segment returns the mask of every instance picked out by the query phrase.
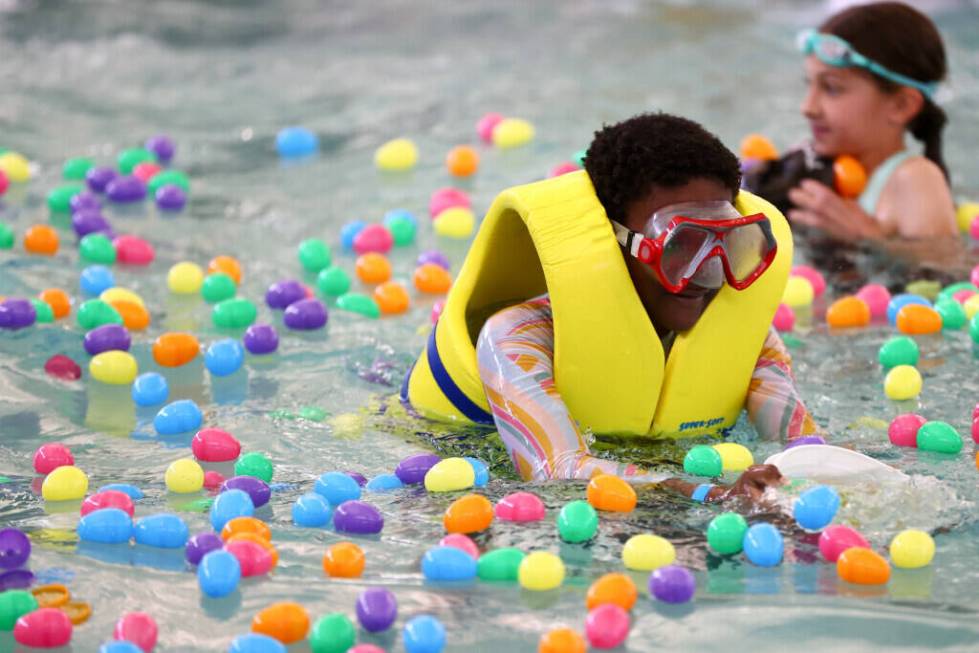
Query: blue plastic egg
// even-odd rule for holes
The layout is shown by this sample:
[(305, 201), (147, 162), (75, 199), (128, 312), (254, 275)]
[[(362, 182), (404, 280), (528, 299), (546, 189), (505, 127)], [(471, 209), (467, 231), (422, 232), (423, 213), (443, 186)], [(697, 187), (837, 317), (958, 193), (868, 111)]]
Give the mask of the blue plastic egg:
[(489, 470), (486, 464), (480, 460), (472, 457), (465, 457), (464, 459), (472, 466), (475, 474), (474, 487), (483, 487), (489, 482)]
[(356, 480), (343, 472), (327, 472), (320, 476), (315, 483), (315, 492), (321, 495), (332, 505), (336, 506), (346, 501), (359, 499), (361, 495), (361, 489)]
[(367, 225), (365, 221), (356, 220), (344, 224), (340, 231), (341, 248), (345, 251), (350, 252), (354, 252), (354, 241), (356, 237)]
[(96, 297), (106, 290), (115, 287), (115, 282), (113, 273), (108, 267), (101, 265), (92, 265), (83, 269), (80, 275), (80, 287), (84, 294), (91, 296)]
[(768, 523), (759, 523), (750, 527), (745, 534), (743, 542), (743, 549), (746, 556), (753, 564), (762, 567), (772, 567), (780, 564), (783, 558), (784, 548), (783, 536), (776, 527)]
[(134, 502), (144, 498), (144, 493), (137, 487), (131, 484), (117, 483), (112, 484), (108, 484), (98, 489), (98, 492), (102, 492), (108, 490), (113, 490), (122, 492), (130, 497)]
[(221, 377), (230, 375), (237, 371), (242, 366), (244, 359), (244, 348), (238, 340), (227, 338), (211, 343), (205, 354), (205, 365), (212, 375)]
[(407, 653), (439, 653), (445, 648), (446, 635), (445, 628), (438, 619), (428, 615), (420, 615), (409, 620), (405, 625), (403, 631), (403, 644)]
[(904, 306), (911, 304), (917, 304), (932, 307), (931, 302), (925, 298), (918, 295), (910, 294), (899, 294), (893, 296), (888, 304), (887, 311), (887, 319), (892, 326), (896, 324), (897, 314)]
[(132, 520), (127, 512), (116, 508), (104, 508), (89, 513), (81, 518), (77, 527), (77, 533), (80, 540), (84, 541), (107, 544), (115, 544), (128, 542), (133, 534), (133, 525)]
[(326, 499), (322, 495), (315, 493), (308, 493), (300, 497), (292, 507), (292, 515), (294, 523), (298, 526), (303, 527), (318, 527), (325, 526), (329, 521), (332, 515), (332, 510)]
[(422, 557), (422, 571), (426, 580), (435, 582), (472, 580), (477, 575), (477, 561), (468, 553), (459, 548), (448, 546), (439, 546), (429, 549)]
[(840, 498), (836, 490), (831, 487), (820, 485), (804, 491), (796, 500), (794, 506), (794, 516), (799, 526), (807, 530), (814, 531), (820, 530), (831, 523), (840, 505)]
[(232, 489), (220, 493), (215, 499), (210, 509), (210, 520), (214, 530), (220, 532), (228, 521), (236, 517), (253, 515), (255, 510), (253, 502), (248, 493), (237, 489)]
[(203, 416), (199, 407), (191, 400), (184, 399), (172, 402), (161, 408), (154, 419), (154, 427), (159, 435), (170, 435), (197, 430), (201, 425)]
[(287, 648), (277, 640), (266, 635), (256, 633), (252, 633), (235, 638), (229, 648), (227, 653), (287, 653)]
[(197, 570), (198, 580), (201, 591), (209, 597), (218, 598), (228, 595), (237, 588), (241, 575), (240, 563), (234, 555), (222, 549), (209, 552), (201, 560)]
[(189, 537), (189, 529), (185, 522), (177, 515), (161, 513), (141, 518), (135, 523), (134, 532), (136, 543), (159, 548), (183, 548), (186, 544)]
[(394, 474), (381, 474), (371, 479), (366, 485), (365, 490), (372, 492), (383, 492), (403, 488), (404, 484), (398, 476)]
[(99, 649), (99, 653), (143, 653), (143, 650), (135, 644), (131, 642), (123, 640), (115, 640), (115, 641), (104, 643)]
[(150, 406), (162, 403), (168, 398), (169, 392), (168, 384), (166, 378), (159, 374), (154, 372), (148, 372), (140, 375), (134, 380), (131, 393), (134, 402), (140, 406)]
[(319, 146), (318, 136), (314, 132), (304, 127), (294, 126), (281, 129), (276, 136), (276, 148), (279, 155), (284, 158), (293, 158), (307, 156), (316, 152)]

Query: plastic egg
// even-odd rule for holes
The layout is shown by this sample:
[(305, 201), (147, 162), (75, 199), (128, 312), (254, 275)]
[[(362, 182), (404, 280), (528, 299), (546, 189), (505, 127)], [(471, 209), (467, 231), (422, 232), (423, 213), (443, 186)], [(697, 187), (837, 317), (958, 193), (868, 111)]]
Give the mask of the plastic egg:
[(0, 632), (13, 630), (17, 621), (20, 617), (38, 609), (38, 601), (30, 592), (18, 589), (10, 589), (0, 593)]
[(586, 606), (589, 611), (601, 605), (614, 604), (627, 611), (631, 609), (635, 603), (638, 594), (635, 584), (629, 576), (621, 573), (608, 573), (596, 580), (589, 588), (586, 595)]
[(89, 483), (87, 476), (81, 469), (72, 465), (65, 465), (55, 469), (46, 476), (42, 484), (42, 496), (47, 501), (72, 501), (82, 499), (87, 491)]
[(133, 533), (136, 543), (159, 548), (184, 548), (189, 537), (189, 530), (186, 524), (180, 517), (170, 514), (155, 514), (137, 520), (134, 525)]
[(235, 475), (242, 476), (252, 476), (259, 478), (267, 483), (271, 482), (273, 477), (274, 469), (272, 464), (265, 455), (259, 452), (249, 452), (240, 458), (236, 463), (234, 469)]
[(468, 494), (452, 502), (443, 516), (443, 523), (447, 532), (467, 534), (482, 531), (490, 527), (493, 517), (493, 506), (487, 498), (477, 494)]
[(522, 146), (532, 141), (535, 135), (535, 130), (532, 124), (525, 120), (517, 118), (505, 118), (499, 121), (493, 129), (493, 144), (497, 147), (507, 149)]
[(150, 316), (146, 308), (141, 305), (127, 301), (115, 301), (110, 305), (120, 317), (124, 326), (131, 331), (138, 331), (146, 329), (150, 323)]
[(300, 126), (293, 126), (280, 129), (276, 136), (276, 149), (280, 157), (288, 159), (307, 156), (316, 153), (319, 147), (319, 140), (317, 135), (307, 128)]
[(320, 271), (317, 277), (317, 287), (323, 295), (334, 296), (339, 296), (348, 292), (350, 288), (351, 284), (350, 276), (341, 268), (335, 266), (331, 266)]
[(973, 219), (979, 214), (979, 203), (969, 202), (963, 202), (957, 206), (956, 211), (957, 224), (962, 232), (967, 232)]
[(979, 312), (974, 317), (970, 319), (969, 328), (969, 332), (971, 340), (975, 343), (979, 343)]
[(23, 183), (29, 180), (31, 176), (30, 165), (27, 159), (19, 153), (12, 151), (7, 151), (0, 154), (0, 169), (11, 183)]
[(334, 612), (323, 616), (314, 623), (308, 638), (310, 648), (313, 653), (348, 653), (354, 645), (357, 635), (355, 626), (347, 616), (340, 612)]
[(341, 246), (344, 251), (351, 252), (354, 250), (354, 241), (357, 236), (367, 225), (366, 221), (358, 220), (353, 220), (341, 226), (340, 235)]
[(35, 315), (35, 323), (39, 324), (44, 323), (50, 323), (54, 322), (54, 315), (50, 306), (45, 302), (39, 299), (32, 298), (28, 301), (32, 305)]
[(87, 331), (106, 324), (115, 324), (119, 325), (123, 324), (123, 320), (118, 311), (104, 301), (96, 299), (92, 299), (82, 303), (78, 310), (76, 317), (79, 325)]
[(779, 158), (778, 150), (766, 136), (756, 133), (751, 133), (742, 138), (739, 151), (741, 159), (749, 159), (763, 161), (775, 160)]
[(254, 633), (237, 637), (233, 640), (227, 653), (288, 653), (286, 647), (277, 640), (262, 634)]
[(918, 305), (931, 307), (931, 303), (923, 297), (917, 295), (904, 293), (893, 296), (888, 304), (887, 313), (888, 322), (892, 325), (896, 325), (897, 316), (899, 311), (904, 307), (910, 305)]
[(899, 336), (890, 339), (881, 346), (878, 353), (878, 358), (880, 363), (885, 369), (903, 365), (908, 366), (916, 365), (920, 356), (919, 348), (916, 342), (908, 336)]
[(220, 255), (215, 257), (208, 263), (207, 270), (208, 275), (223, 273), (229, 276), (234, 282), (237, 285), (241, 283), (242, 275), (241, 264), (233, 257), (225, 255)]
[(916, 444), (920, 450), (951, 454), (957, 454), (961, 451), (963, 444), (962, 438), (955, 428), (946, 422), (938, 421), (928, 421), (920, 427), (916, 435)]
[(220, 531), (231, 519), (242, 516), (252, 516), (255, 510), (254, 505), (250, 497), (246, 492), (239, 490), (231, 490), (218, 494), (211, 506), (210, 519), (212, 526), (216, 531)]
[(875, 552), (868, 548), (853, 547), (844, 551), (837, 558), (837, 572), (839, 577), (846, 582), (864, 585), (879, 585), (887, 583), (890, 577), (890, 567), (886, 560)]
[(384, 520), (379, 510), (371, 504), (356, 500), (350, 500), (342, 503), (337, 507), (333, 517), (334, 527), (338, 533), (373, 534), (379, 533), (383, 528)]
[(460, 189), (449, 187), (445, 187), (434, 191), (430, 197), (429, 206), (429, 215), (433, 220), (444, 211), (454, 207), (471, 208), (471, 200), (468, 194)]
[(466, 535), (458, 533), (453, 533), (445, 536), (438, 542), (439, 546), (453, 547), (463, 551), (475, 560), (479, 559), (479, 549), (473, 540)]
[(778, 332), (787, 332), (793, 330), (795, 323), (795, 315), (792, 308), (781, 302), (777, 308), (773, 320), (773, 325)]
[(387, 258), (383, 254), (376, 252), (368, 252), (358, 257), (355, 264), (355, 270), (358, 277), (362, 282), (372, 284), (377, 284), (385, 282), (389, 280), (391, 276), (391, 265)]
[(623, 563), (629, 570), (644, 571), (650, 571), (673, 563), (676, 558), (675, 548), (669, 541), (662, 537), (650, 534), (639, 534), (629, 538), (623, 547), (622, 554)]
[(266, 304), (273, 309), (284, 309), (293, 303), (307, 297), (305, 286), (297, 280), (289, 279), (273, 283), (268, 289), (265, 296)]
[(131, 344), (131, 338), (128, 332), (123, 326), (116, 324), (104, 324), (89, 331), (84, 337), (83, 344), (86, 352), (93, 356), (103, 352), (116, 350), (123, 351), (128, 351)]
[(443, 294), (449, 291), (452, 281), (451, 275), (446, 269), (438, 265), (431, 263), (427, 263), (417, 267), (412, 278), (415, 286), (418, 291), (435, 294)]
[(731, 512), (726, 512), (712, 519), (708, 526), (707, 533), (707, 541), (710, 548), (718, 554), (725, 555), (738, 553), (742, 550), (744, 537), (748, 529), (747, 523), (741, 515)]
[(431, 468), (442, 459), (435, 454), (421, 453), (409, 456), (400, 461), (395, 470), (395, 474), (407, 485), (422, 483), (426, 475)]
[(185, 261), (176, 264), (170, 268), (167, 277), (167, 282), (169, 290), (173, 293), (180, 294), (193, 294), (199, 292), (204, 278), (203, 270), (197, 264)]
[(322, 560), (323, 569), (329, 577), (356, 578), (361, 576), (365, 565), (365, 555), (361, 548), (352, 542), (340, 542), (329, 547)]
[[(79, 184), (63, 184), (52, 189), (47, 196), (47, 204), (50, 211), (57, 213), (69, 213), (72, 209), (72, 201), (74, 197), (84, 192), (84, 187)], [(98, 199), (89, 193), (89, 197), (77, 208), (98, 208)]]
[(418, 151), (416, 145), (410, 140), (406, 138), (398, 138), (386, 142), (377, 149), (374, 154), (374, 163), (379, 170), (388, 171), (405, 171), (414, 168), (418, 159)]
[(405, 487), (403, 483), (395, 474), (381, 474), (371, 479), (366, 485), (365, 490), (373, 492), (384, 492)]
[(219, 472), (214, 470), (209, 470), (205, 472), (204, 481), (204, 488), (210, 490), (219, 490), (222, 485), (227, 479)]
[(683, 466), (686, 473), (697, 476), (712, 477), (717, 477), (721, 475), (723, 470), (723, 462), (720, 451), (711, 446), (705, 445), (696, 445), (689, 450), (684, 457)]
[(316, 493), (307, 493), (298, 498), (292, 507), (292, 520), (298, 527), (323, 527), (330, 521), (332, 514), (332, 509), (324, 497)]
[(824, 277), (821, 272), (812, 266), (804, 265), (794, 265), (791, 270), (791, 275), (803, 277), (810, 281), (814, 292), (814, 296), (818, 298), (823, 295), (826, 289), (826, 282)]
[(834, 188), (843, 198), (856, 198), (862, 193), (867, 183), (867, 174), (861, 163), (851, 155), (841, 155), (836, 157), (833, 164), (834, 180)]
[(427, 615), (420, 615), (411, 619), (405, 624), (402, 635), (402, 640), (406, 653), (441, 653), (445, 646), (446, 635), (444, 627), (437, 618)]
[(393, 245), (393, 237), (386, 227), (380, 224), (368, 224), (359, 231), (353, 241), (353, 248), (356, 253), (362, 255), (371, 252), (385, 254), (389, 252)]
[(474, 473), (474, 483), (475, 487), (484, 487), (489, 481), (489, 467), (482, 461), (473, 457), (465, 457), (464, 459), (473, 467)]
[(114, 275), (110, 269), (104, 266), (98, 265), (92, 265), (83, 269), (80, 276), (80, 287), (85, 294), (93, 296), (97, 296), (115, 285)]
[(175, 461), (169, 465), (165, 473), (165, 484), (169, 491), (176, 493), (190, 493), (197, 492), (203, 487), (204, 477), (204, 471), (197, 462), (188, 458)]
[(768, 523), (758, 523), (749, 527), (744, 537), (743, 546), (745, 556), (754, 564), (761, 567), (773, 567), (781, 563), (784, 555), (784, 538), (776, 527)]
[(223, 462), (236, 460), (240, 454), (241, 446), (237, 439), (226, 431), (216, 428), (206, 428), (199, 431), (193, 438), (191, 444), (192, 452), (197, 459), (206, 462)]
[(245, 347), (252, 355), (263, 355), (273, 353), (277, 350), (279, 340), (276, 329), (272, 325), (266, 324), (253, 324), (247, 328), (242, 339)]
[(332, 505), (339, 505), (347, 501), (360, 499), (361, 495), (361, 489), (358, 483), (347, 474), (340, 472), (328, 472), (323, 474), (316, 480), (314, 488), (316, 493), (322, 496)]
[(518, 581), (519, 568), (526, 555), (523, 551), (510, 547), (504, 547), (487, 552), (478, 558), (477, 567), (477, 574), (481, 581)]
[(909, 529), (901, 532), (892, 539), (889, 548), (891, 560), (896, 567), (907, 569), (913, 569), (927, 566), (932, 562), (935, 551), (935, 544), (933, 538), (926, 532), (919, 530)]
[(271, 571), (277, 558), (273, 556), (269, 549), (273, 548), (269, 542), (266, 547), (261, 543), (245, 537), (241, 536), (228, 540), (224, 546), (224, 550), (235, 556), (239, 563), (241, 570), (241, 577), (246, 578), (264, 575)]
[(222, 549), (224, 542), (217, 533), (209, 532), (204, 532), (193, 536), (188, 541), (185, 547), (185, 557), (188, 562), (193, 565), (198, 565), (203, 557), (209, 552)]
[(812, 284), (807, 278), (800, 276), (790, 276), (783, 292), (781, 303), (793, 308), (805, 307), (812, 304), (814, 297), (814, 290)]
[(128, 612), (121, 615), (114, 628), (113, 637), (117, 640), (123, 640), (134, 643), (144, 653), (151, 653), (157, 643), (158, 633), (158, 627), (152, 616), (143, 612)]
[(552, 178), (561, 176), (579, 170), (580, 168), (576, 163), (570, 162), (562, 162), (551, 168), (548, 173), (548, 178)]
[(906, 334), (916, 335), (936, 333), (942, 329), (942, 317), (935, 309), (923, 305), (909, 304), (900, 308), (896, 316), (896, 325), (899, 331)]
[(408, 309), (410, 302), (409, 294), (406, 288), (398, 282), (392, 281), (382, 283), (374, 289), (372, 296), (382, 313), (388, 315), (404, 313)]
[(485, 143), (492, 144), (493, 140), (492, 133), (497, 124), (505, 118), (500, 113), (491, 112), (483, 115), (476, 125), (476, 131), (480, 139)]
[(696, 582), (693, 574), (684, 567), (672, 564), (657, 568), (650, 575), (648, 586), (650, 594), (660, 601), (672, 604), (680, 604), (689, 602), (694, 596), (696, 589)]
[(878, 318), (886, 316), (888, 306), (891, 300), (890, 292), (884, 286), (877, 284), (869, 284), (864, 286), (857, 292), (856, 296), (864, 301), (867, 305), (873, 318)]
[(623, 644), (628, 635), (630, 624), (628, 613), (620, 606), (613, 604), (603, 604), (591, 610), (588, 614), (585, 621), (585, 630), (587, 639), (592, 647), (601, 650), (616, 648)]
[(0, 528), (0, 569), (15, 569), (25, 564), (30, 557), (31, 549), (31, 544), (29, 538), (23, 532), (16, 528)]
[(116, 259), (116, 253), (111, 241), (106, 235), (99, 233), (92, 233), (83, 237), (79, 243), (79, 254), (82, 261), (89, 263), (111, 265), (115, 263)]
[(41, 224), (32, 226), (25, 232), (23, 242), (25, 250), (29, 253), (38, 255), (51, 256), (57, 253), (59, 246), (59, 238), (57, 233), (51, 226)]
[(470, 209), (462, 207), (452, 207), (445, 210), (438, 214), (433, 223), (434, 232), (439, 236), (456, 239), (464, 239), (471, 236), (475, 228), (475, 217), (473, 213)]
[(323, 240), (316, 238), (311, 238), (303, 240), (299, 245), (297, 252), (299, 261), (304, 269), (313, 273), (317, 273), (331, 265), (332, 255), (330, 248)]
[(477, 171), (479, 164), (479, 155), (473, 147), (466, 145), (461, 145), (451, 148), (446, 157), (445, 164), (450, 174), (457, 177), (469, 177)]
[(39, 294), (39, 298), (50, 306), (55, 319), (60, 319), (69, 315), (71, 308), (71, 299), (65, 291), (59, 288), (47, 288)]
[(448, 492), (467, 489), (473, 487), (475, 480), (475, 472), (469, 462), (462, 458), (446, 458), (438, 462), (427, 471), (424, 477), (424, 484), (426, 489), (431, 492)]
[(517, 492), (506, 495), (496, 505), (494, 511), (497, 518), (501, 520), (522, 523), (542, 520), (545, 515), (545, 507), (540, 497), (528, 492)]
[(741, 444), (731, 442), (718, 443), (712, 447), (720, 456), (722, 463), (722, 468), (724, 472), (740, 472), (745, 470), (754, 464), (754, 459), (751, 451)]
[(211, 343), (205, 353), (205, 365), (209, 372), (215, 376), (221, 377), (230, 375), (240, 369), (244, 361), (244, 348), (238, 340), (228, 338)]
[(198, 582), (202, 592), (209, 597), (218, 598), (226, 596), (236, 589), (241, 577), (241, 567), (236, 557), (229, 552), (220, 549), (209, 552), (201, 559), (197, 570)]
[(918, 396), (922, 387), (922, 377), (915, 367), (908, 365), (899, 365), (892, 368), (887, 374), (885, 378), (884, 387), (886, 396), (893, 400), (903, 400), (912, 399)]
[(518, 583), (525, 589), (536, 591), (545, 591), (557, 588), (563, 583), (565, 572), (564, 564), (560, 558), (552, 553), (541, 551), (536, 551), (525, 556), (519, 566), (518, 571)]
[(355, 604), (355, 609), (358, 621), (365, 630), (372, 633), (381, 632), (391, 627), (397, 618), (397, 601), (393, 593), (384, 588), (372, 587), (363, 591), (358, 597)]
[(577, 500), (565, 504), (560, 511), (557, 521), (557, 526), (561, 539), (570, 543), (578, 543), (588, 541), (596, 534), (598, 526), (598, 516), (594, 508), (587, 501)]
[(191, 400), (186, 400), (173, 401), (160, 409), (153, 421), (154, 429), (161, 435), (172, 435), (196, 430), (200, 427), (203, 417), (200, 408)]
[(836, 562), (843, 552), (854, 547), (863, 548), (869, 548), (869, 542), (858, 532), (850, 527), (842, 525), (833, 525), (827, 527), (820, 535), (818, 543), (820, 551), (825, 559), (830, 562)]
[(630, 512), (636, 507), (637, 499), (635, 491), (628, 482), (614, 475), (604, 474), (591, 478), (586, 489), (587, 502), (596, 509), (611, 512)]
[(118, 483), (113, 483), (102, 486), (98, 491), (101, 492), (110, 491), (116, 491), (121, 492), (129, 496), (132, 501), (137, 501), (145, 497), (143, 493), (138, 487), (130, 484)]
[(422, 573), (427, 581), (436, 582), (465, 581), (471, 580), (477, 576), (477, 562), (471, 555), (455, 547), (445, 546), (437, 546), (426, 551), (422, 558)]
[(839, 494), (831, 486), (819, 485), (806, 490), (794, 501), (793, 515), (800, 527), (810, 531), (818, 531), (830, 524), (839, 509), (840, 503)]
[(74, 458), (69, 448), (61, 443), (47, 443), (40, 446), (35, 452), (33, 458), (33, 466), (36, 473), (46, 475), (58, 468), (58, 467), (74, 465)]
[(889, 425), (888, 430), (888, 437), (893, 445), (907, 447), (917, 447), (917, 435), (920, 428), (927, 421), (924, 417), (911, 413), (898, 415)]
[(952, 331), (961, 329), (967, 323), (967, 315), (962, 305), (953, 298), (938, 300), (935, 305), (935, 310), (940, 317), (943, 330), (947, 330)]
[(872, 317), (870, 309), (864, 300), (855, 296), (847, 296), (833, 302), (827, 310), (826, 317), (827, 324), (833, 328), (859, 328), (869, 325)]
[(68, 645), (72, 637), (73, 627), (68, 615), (59, 608), (40, 608), (18, 618), (13, 629), (14, 640), (24, 646), (39, 648), (55, 648)]
[(255, 320), (257, 316), (257, 308), (253, 302), (245, 298), (230, 298), (215, 304), (212, 310), (212, 320), (215, 326), (220, 328), (237, 329), (250, 326)]
[(538, 653), (586, 653), (587, 646), (585, 640), (576, 632), (568, 628), (556, 628), (545, 633), (541, 636), (538, 646)]
[(271, 488), (266, 482), (253, 476), (235, 476), (222, 482), (221, 489), (222, 492), (232, 489), (240, 490), (246, 492), (251, 499), (254, 506), (258, 508), (267, 504), (271, 497)]
[(66, 380), (78, 380), (81, 376), (81, 368), (69, 357), (60, 354), (51, 357), (45, 362), (44, 369), (46, 373), (55, 378)]

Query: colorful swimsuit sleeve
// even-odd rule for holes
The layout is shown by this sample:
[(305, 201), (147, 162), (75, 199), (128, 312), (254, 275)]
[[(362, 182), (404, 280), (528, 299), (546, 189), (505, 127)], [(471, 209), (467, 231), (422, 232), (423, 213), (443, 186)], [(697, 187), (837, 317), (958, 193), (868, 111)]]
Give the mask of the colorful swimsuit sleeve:
[(777, 333), (772, 328), (764, 344), (751, 379), (746, 405), (749, 416), (762, 438), (774, 440), (792, 440), (799, 437), (822, 433), (805, 406), (796, 388), (791, 368), (791, 357)]
[(563, 479), (587, 479), (597, 474), (606, 473), (643, 481), (662, 481), (663, 475), (650, 476), (635, 466), (591, 456), (585, 439), (564, 403), (555, 385), (553, 367), (554, 343), (552, 314), (548, 298), (542, 297), (499, 311), (484, 324), (477, 342), (477, 355), (480, 374), (499, 434), (519, 474), (526, 480)]

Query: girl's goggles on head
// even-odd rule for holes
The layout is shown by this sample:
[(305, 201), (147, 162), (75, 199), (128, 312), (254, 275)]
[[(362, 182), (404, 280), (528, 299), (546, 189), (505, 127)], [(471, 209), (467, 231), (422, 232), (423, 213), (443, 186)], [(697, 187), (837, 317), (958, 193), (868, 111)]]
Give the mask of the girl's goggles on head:
[(631, 255), (653, 268), (661, 283), (670, 293), (681, 293), (690, 282), (705, 288), (720, 288), (725, 280), (738, 291), (747, 288), (769, 267), (777, 252), (777, 245), (768, 219), (762, 212), (743, 217), (730, 202), (716, 201), (712, 202), (690, 202), (671, 205), (658, 210), (648, 221), (643, 233), (634, 232), (612, 220), (617, 240)]
[(934, 82), (922, 82), (893, 71), (859, 53), (846, 40), (831, 34), (821, 33), (815, 30), (810, 29), (799, 33), (797, 37), (797, 44), (801, 52), (805, 55), (814, 55), (824, 63), (836, 67), (860, 67), (890, 81), (919, 90), (928, 100), (933, 97), (938, 84)]

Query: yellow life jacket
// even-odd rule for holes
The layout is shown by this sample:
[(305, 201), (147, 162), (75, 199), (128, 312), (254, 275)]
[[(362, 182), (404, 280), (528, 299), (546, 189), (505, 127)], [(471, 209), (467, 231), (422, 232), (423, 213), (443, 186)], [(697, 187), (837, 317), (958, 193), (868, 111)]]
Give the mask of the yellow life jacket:
[(580, 426), (593, 432), (668, 437), (696, 436), (733, 426), (743, 408), (751, 376), (787, 280), (792, 258), (792, 237), (786, 220), (771, 204), (743, 190), (734, 205), (743, 214), (766, 213), (779, 247), (773, 263), (757, 281), (741, 292), (725, 284), (692, 329), (677, 335), (668, 358), (632, 283), (610, 223), (586, 172), (580, 171), (502, 191), (490, 207), (424, 349), (403, 383), (402, 398), (426, 418), (490, 424), (494, 423), (478, 372), (475, 344), (484, 322), (499, 310), (547, 292), (553, 313), (555, 382), (560, 395)]

